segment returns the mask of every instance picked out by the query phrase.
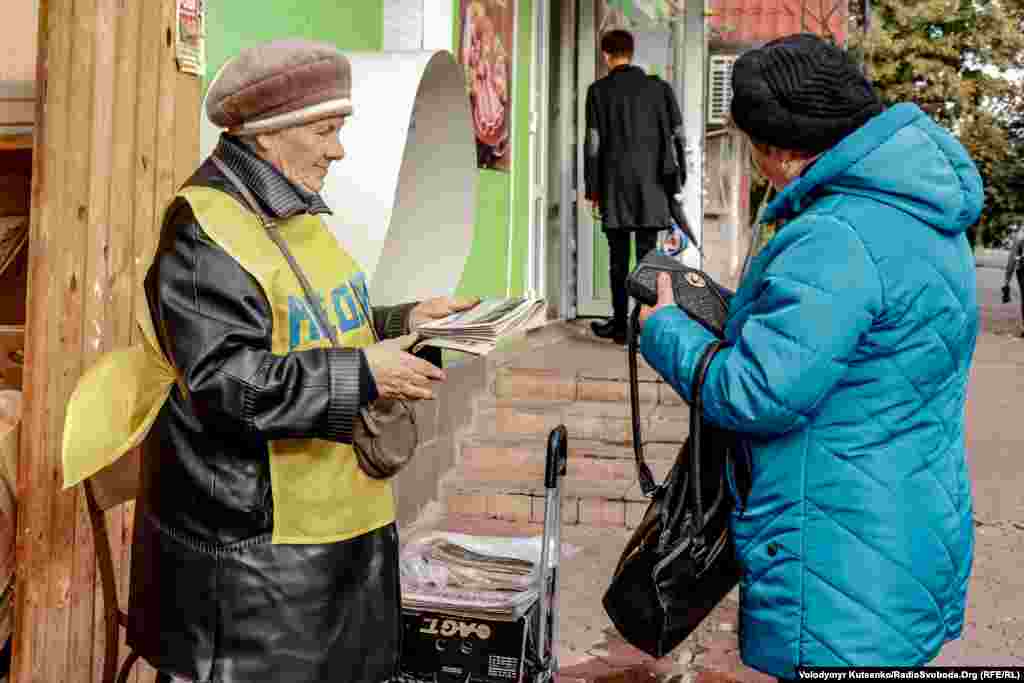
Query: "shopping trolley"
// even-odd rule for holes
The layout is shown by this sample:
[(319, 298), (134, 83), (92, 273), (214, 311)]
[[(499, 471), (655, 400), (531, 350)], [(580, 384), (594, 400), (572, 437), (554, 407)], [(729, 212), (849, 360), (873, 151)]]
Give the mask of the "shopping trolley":
[(398, 683), (549, 683), (557, 670), (558, 576), (561, 542), (561, 506), (562, 484), (567, 468), (567, 430), (563, 424), (550, 432), (547, 444), (545, 471), (545, 510), (540, 569), (537, 573), (538, 596), (516, 620), (477, 617), (470, 619), (464, 614), (435, 612), (418, 609), (403, 609), (403, 649)]

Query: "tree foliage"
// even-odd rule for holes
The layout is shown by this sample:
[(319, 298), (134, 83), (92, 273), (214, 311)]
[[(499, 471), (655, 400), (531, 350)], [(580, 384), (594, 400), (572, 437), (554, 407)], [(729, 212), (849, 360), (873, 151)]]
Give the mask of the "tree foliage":
[(851, 48), (863, 58), (867, 74), (887, 102), (915, 102), (960, 139), (975, 160), (985, 183), (987, 204), (979, 225), (971, 232), (972, 243), (978, 238), (985, 246), (1000, 243), (1013, 226), (1024, 222), (1024, 123), (1020, 81), (1007, 76), (1024, 68), (1024, 0), (919, 0), (911, 4), (901, 0), (872, 0), (869, 20), (865, 23), (864, 5), (860, 2), (852, 13)]

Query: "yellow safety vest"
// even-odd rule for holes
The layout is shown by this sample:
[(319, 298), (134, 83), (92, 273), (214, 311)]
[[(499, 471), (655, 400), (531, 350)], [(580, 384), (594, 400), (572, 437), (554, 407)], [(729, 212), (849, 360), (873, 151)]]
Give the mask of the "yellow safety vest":
[[(116, 461), (143, 441), (179, 377), (160, 349), (144, 296), (137, 307), (143, 343), (106, 354), (80, 378), (66, 412), (62, 454), (65, 488), (76, 485)], [(359, 468), (352, 446), (318, 439), (283, 439), (269, 442), (272, 493), (274, 506), (273, 543), (328, 543), (348, 539), (384, 526), (396, 518), (391, 482), (370, 478)], [(256, 217), (226, 193), (209, 188), (188, 187), (177, 195), (188, 202), (201, 228), (259, 283), (272, 308), (272, 352), (277, 355), (331, 345), (319, 332), (299, 281)], [(373, 343), (372, 331), (355, 297), (369, 304), (365, 274), (318, 217), (305, 214), (278, 222), (280, 233), (309, 280), (314, 291), (320, 294), (330, 323), (337, 326), (339, 342), (345, 347), (362, 347)]]

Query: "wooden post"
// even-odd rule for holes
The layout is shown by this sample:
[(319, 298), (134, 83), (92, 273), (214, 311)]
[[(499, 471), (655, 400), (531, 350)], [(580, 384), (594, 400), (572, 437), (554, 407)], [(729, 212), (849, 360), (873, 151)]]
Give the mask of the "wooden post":
[[(163, 207), (199, 160), (200, 79), (177, 72), (173, 48), (175, 0), (39, 0), (38, 98), (33, 158), (23, 418), (18, 484), (20, 500), (12, 683), (99, 683), (103, 650), (102, 599), (82, 488), (63, 492), (60, 460), (64, 407), (79, 376), (103, 352), (134, 340), (134, 299), (152, 254)], [(107, 520), (120, 578), (120, 605), (126, 607), (132, 513), (129, 506), (111, 513)], [(152, 681), (152, 671), (143, 665), (130, 681)]]

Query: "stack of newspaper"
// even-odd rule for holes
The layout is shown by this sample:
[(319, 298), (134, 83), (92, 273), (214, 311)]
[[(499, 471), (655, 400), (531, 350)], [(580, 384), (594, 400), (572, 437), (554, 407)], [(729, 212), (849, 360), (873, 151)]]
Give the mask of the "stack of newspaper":
[(539, 596), (536, 581), (539, 562), (529, 558), (539, 552), (539, 539), (504, 539), (441, 533), (428, 537), (408, 546), (402, 553), (402, 601), (405, 608), (474, 617), (484, 616), (502, 620), (515, 620), (522, 616)]
[(426, 346), (431, 346), (459, 351), (476, 355), (486, 355), (492, 351), (503, 337), (540, 326), (546, 321), (546, 304), (542, 298), (486, 298), (474, 307), (425, 324), (416, 329), (421, 339), (412, 347), (415, 352)]

